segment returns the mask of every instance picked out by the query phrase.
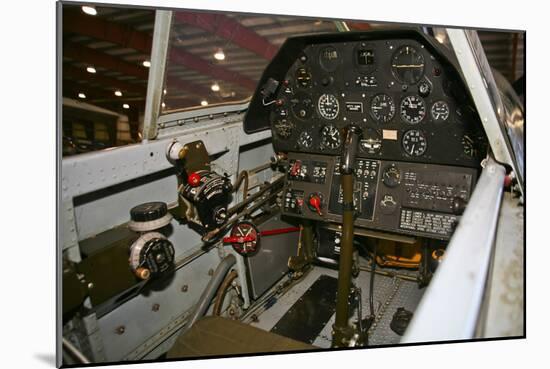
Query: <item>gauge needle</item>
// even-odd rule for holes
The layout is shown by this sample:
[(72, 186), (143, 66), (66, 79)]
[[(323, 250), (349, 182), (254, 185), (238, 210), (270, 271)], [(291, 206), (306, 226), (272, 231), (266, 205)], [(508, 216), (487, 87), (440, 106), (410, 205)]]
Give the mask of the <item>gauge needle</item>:
[(412, 147), (411, 152), (411, 156), (414, 152), (415, 148), (415, 143)]

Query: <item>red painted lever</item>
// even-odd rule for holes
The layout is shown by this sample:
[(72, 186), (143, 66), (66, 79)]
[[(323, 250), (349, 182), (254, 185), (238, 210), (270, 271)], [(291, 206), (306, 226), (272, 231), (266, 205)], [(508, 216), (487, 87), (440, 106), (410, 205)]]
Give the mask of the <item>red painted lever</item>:
[(223, 240), (224, 243), (244, 243), (251, 242), (256, 240), (256, 237), (253, 235), (249, 235), (244, 237), (240, 236), (232, 236), (224, 237)]
[[(268, 236), (288, 233), (300, 231), (300, 227), (289, 227), (287, 228), (282, 228), (278, 229), (266, 230), (260, 232), (260, 236)], [(224, 237), (223, 240), (224, 243), (243, 243), (255, 241), (256, 237), (253, 235), (249, 235), (244, 237), (240, 236), (232, 236)]]

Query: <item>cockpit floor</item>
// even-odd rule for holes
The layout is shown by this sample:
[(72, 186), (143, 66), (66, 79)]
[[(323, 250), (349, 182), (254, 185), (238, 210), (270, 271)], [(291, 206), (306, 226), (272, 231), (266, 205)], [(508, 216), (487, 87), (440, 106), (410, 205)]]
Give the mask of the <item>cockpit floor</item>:
[[(418, 283), (397, 278), (376, 274), (374, 282), (374, 295), (375, 321), (369, 331), (369, 346), (373, 346), (393, 344), (398, 344), (402, 337), (390, 329), (390, 323), (397, 308), (402, 307), (409, 311), (414, 312), (425, 290), (418, 287)], [(315, 266), (303, 279), (281, 296), (267, 309), (258, 315), (256, 321), (251, 322), (252, 325), (267, 331), (271, 331), (289, 310), (311, 287), (323, 275), (337, 278), (338, 272), (328, 268)], [(356, 285), (362, 289), (362, 313), (364, 318), (370, 314), (369, 307), (369, 295), (370, 273), (362, 270), (356, 280)], [(322, 348), (331, 348), (331, 332), (335, 317), (334, 313), (328, 322), (313, 341), (313, 345)]]

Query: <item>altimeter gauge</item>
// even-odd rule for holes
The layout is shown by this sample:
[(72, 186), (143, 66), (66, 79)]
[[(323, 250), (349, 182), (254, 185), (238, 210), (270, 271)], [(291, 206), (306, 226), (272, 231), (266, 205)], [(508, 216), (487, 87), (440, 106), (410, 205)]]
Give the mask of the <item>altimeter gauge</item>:
[(318, 104), (318, 109), (321, 116), (322, 117), (328, 120), (333, 120), (338, 116), (339, 110), (339, 104), (338, 100), (335, 95), (329, 94), (324, 94), (319, 97)]

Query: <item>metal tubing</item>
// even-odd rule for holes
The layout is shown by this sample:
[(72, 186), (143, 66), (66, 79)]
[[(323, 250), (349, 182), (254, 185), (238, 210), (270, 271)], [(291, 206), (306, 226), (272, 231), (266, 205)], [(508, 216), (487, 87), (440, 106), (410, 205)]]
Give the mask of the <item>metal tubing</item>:
[(234, 255), (231, 254), (227, 256), (220, 262), (207, 286), (203, 292), (188, 322), (187, 327), (188, 328), (192, 327), (194, 323), (204, 315), (211, 301), (230, 268), (236, 263), (236, 259)]
[(155, 22), (152, 47), (150, 60), (151, 64), (149, 71), (143, 127), (143, 139), (146, 140), (154, 139), (157, 134), (157, 120), (160, 113), (161, 102), (163, 94), (164, 77), (168, 50), (172, 13), (171, 11), (157, 10), (155, 14)]
[(483, 297), (486, 292), (487, 275), (492, 255), (498, 217), (500, 209), (505, 172), (504, 167), (489, 159), (481, 175), (467, 207), (447, 248), (444, 259), (434, 275), (401, 341), (405, 343), (469, 339), (473, 339)]
[(344, 209), (343, 214), (342, 241), (339, 262), (338, 285), (335, 322), (334, 326), (333, 347), (338, 347), (347, 346), (346, 342), (350, 337), (345, 333), (349, 331), (349, 323), (348, 325), (349, 313), (348, 298), (350, 291), (353, 256), (353, 239), (354, 221), (353, 198), (353, 174), (342, 174), (343, 202)]
[(78, 361), (78, 363), (83, 364), (89, 364), (91, 363), (89, 359), (79, 350), (67, 339), (64, 336), (62, 339), (62, 344), (63, 346), (72, 358)]
[(221, 311), (226, 294), (234, 279), (237, 278), (238, 274), (236, 271), (231, 271), (224, 280), (217, 293), (215, 303), (213, 309), (213, 315), (221, 316)]

